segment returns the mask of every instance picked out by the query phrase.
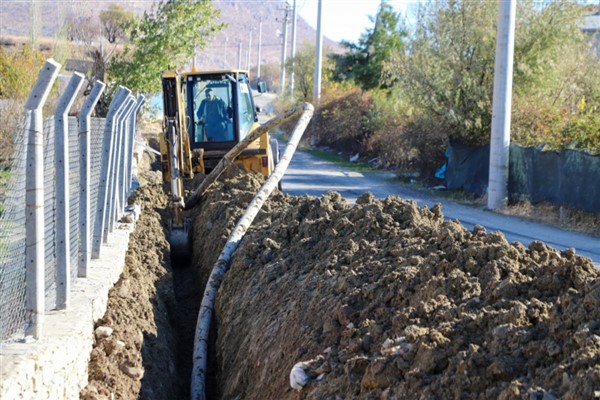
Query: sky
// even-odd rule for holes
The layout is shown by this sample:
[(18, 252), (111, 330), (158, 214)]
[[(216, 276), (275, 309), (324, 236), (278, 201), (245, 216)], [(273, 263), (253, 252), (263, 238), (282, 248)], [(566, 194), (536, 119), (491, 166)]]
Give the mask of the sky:
[[(323, 35), (335, 41), (339, 41), (344, 40), (352, 42), (357, 42), (361, 34), (373, 27), (373, 23), (369, 18), (369, 16), (375, 17), (381, 0), (322, 0), (322, 27)], [(300, 16), (315, 29), (317, 28), (318, 0), (296, 0), (296, 5)], [(388, 0), (388, 2), (397, 12), (401, 12), (404, 17), (408, 5), (417, 2), (417, 0)], [(287, 0), (289, 4), (293, 5), (294, 0)]]

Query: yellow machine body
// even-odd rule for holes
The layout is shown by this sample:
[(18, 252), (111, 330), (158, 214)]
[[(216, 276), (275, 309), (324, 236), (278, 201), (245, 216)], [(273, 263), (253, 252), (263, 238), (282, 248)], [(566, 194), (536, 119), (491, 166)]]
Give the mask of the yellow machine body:
[[(216, 71), (180, 73), (176, 71), (167, 71), (162, 74), (163, 106), (163, 128), (160, 140), (161, 164), (164, 182), (170, 182), (170, 205), (172, 212), (170, 235), (171, 258), (181, 260), (188, 259), (190, 252), (189, 223), (184, 217), (183, 178), (192, 178), (195, 173), (208, 173), (215, 168), (224, 155), (253, 131), (259, 127), (256, 108), (254, 102), (247, 71), (239, 70)], [(266, 177), (271, 174), (275, 163), (268, 132), (266, 132), (248, 146), (235, 160), (248, 170), (260, 173)]]
[[(161, 141), (161, 158), (163, 179), (166, 183), (171, 180), (176, 168), (180, 177), (192, 177), (196, 173), (209, 173), (228, 151), (259, 126), (247, 71), (240, 70), (198, 71), (180, 73), (176, 71), (167, 71), (162, 74), (164, 120)], [(268, 176), (274, 168), (274, 161), (268, 131), (251, 144), (236, 160), (247, 169)], [(168, 131), (169, 126), (176, 126), (178, 143), (172, 143)], [(172, 151), (178, 152), (177, 165), (173, 165)]]

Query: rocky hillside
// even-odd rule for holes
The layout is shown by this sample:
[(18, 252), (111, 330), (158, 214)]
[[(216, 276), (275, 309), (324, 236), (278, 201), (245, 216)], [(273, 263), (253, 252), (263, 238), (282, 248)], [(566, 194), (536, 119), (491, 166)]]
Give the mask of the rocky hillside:
[[(278, 63), (281, 57), (284, 10), (286, 4), (285, 0), (278, 1), (256, 2), (244, 0), (218, 0), (213, 3), (221, 12), (221, 20), (227, 24), (227, 28), (218, 34), (206, 49), (199, 52), (197, 62), (201, 68), (218, 68), (228, 65), (237, 67), (240, 42), (242, 46), (242, 67), (246, 69), (248, 60), (248, 44), (252, 41), (250, 60), (251, 66), (256, 65), (258, 48), (258, 36), (260, 20), (262, 23), (262, 47), (261, 56), (263, 64)], [(36, 2), (41, 20), (39, 24), (42, 36), (54, 38), (64, 25), (65, 18), (69, 15), (96, 16), (112, 3), (118, 3), (139, 15), (152, 9), (154, 1), (131, 1), (89, 0), (85, 2), (86, 7), (82, 7), (82, 2), (72, 0), (60, 1), (41, 0)], [(3, 0), (0, 9), (0, 36), (29, 36), (32, 25), (32, 2), (19, 0)], [(314, 42), (316, 32), (302, 18), (298, 16), (297, 35), (297, 43), (298, 49), (306, 42)], [(290, 12), (290, 22), (288, 26), (288, 55), (291, 51), (292, 24)], [(340, 48), (337, 43), (326, 39), (325, 46), (335, 50)]]

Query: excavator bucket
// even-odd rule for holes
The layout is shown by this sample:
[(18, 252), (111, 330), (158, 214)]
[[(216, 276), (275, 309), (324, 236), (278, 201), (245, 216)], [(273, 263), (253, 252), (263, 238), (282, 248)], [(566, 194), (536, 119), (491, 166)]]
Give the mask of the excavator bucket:
[(177, 265), (186, 264), (191, 258), (192, 253), (190, 241), (189, 233), (187, 229), (175, 228), (170, 231), (169, 239), (171, 258), (173, 264)]

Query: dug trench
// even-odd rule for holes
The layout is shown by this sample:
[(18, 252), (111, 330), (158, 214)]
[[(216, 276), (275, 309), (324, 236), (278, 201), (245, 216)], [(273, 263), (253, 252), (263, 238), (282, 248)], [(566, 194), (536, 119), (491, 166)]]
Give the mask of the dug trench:
[[(276, 191), (263, 207), (236, 252), (221, 287), (215, 307), (213, 339), (208, 347), (214, 352), (208, 399), (229, 399), (594, 399), (600, 389), (600, 278), (591, 261), (568, 250), (559, 252), (538, 241), (528, 246), (507, 242), (502, 234), (476, 226), (471, 232), (457, 222), (445, 220), (440, 206), (429, 209), (392, 196), (380, 201), (365, 193), (352, 206), (334, 192), (318, 198), (289, 196)], [(89, 385), (81, 392), (81, 399), (188, 399), (192, 344), (199, 302), (208, 276), (232, 229), (262, 182), (261, 178), (232, 167), (212, 187), (192, 212), (194, 257), (189, 267), (171, 267), (166, 239), (167, 201), (160, 182), (146, 184), (131, 198), (144, 208), (131, 239), (123, 276), (110, 293), (109, 310), (100, 322), (89, 367)], [(290, 388), (290, 371), (301, 369), (302, 391)]]

